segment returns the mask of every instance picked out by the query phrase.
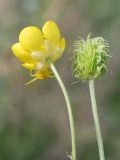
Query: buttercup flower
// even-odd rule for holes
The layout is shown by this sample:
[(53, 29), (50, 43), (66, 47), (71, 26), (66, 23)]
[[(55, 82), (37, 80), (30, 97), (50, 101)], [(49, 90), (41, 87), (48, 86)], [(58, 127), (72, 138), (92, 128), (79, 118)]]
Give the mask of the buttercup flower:
[(31, 76), (35, 77), (32, 81), (39, 79), (43, 79), (51, 76), (52, 71), (51, 73), (50, 67), (47, 61), (48, 58), (53, 62), (60, 58), (65, 48), (65, 39), (61, 37), (60, 31), (56, 23), (52, 21), (47, 21), (43, 26), (42, 30), (35, 26), (30, 26), (23, 29), (20, 33), (19, 38), (19, 42), (14, 44), (12, 47), (12, 50), (15, 56), (22, 62), (22, 66), (29, 70)]

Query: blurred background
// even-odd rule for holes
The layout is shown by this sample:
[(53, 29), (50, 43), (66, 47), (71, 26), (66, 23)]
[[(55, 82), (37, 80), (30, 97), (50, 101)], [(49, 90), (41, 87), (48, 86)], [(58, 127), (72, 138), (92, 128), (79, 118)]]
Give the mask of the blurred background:
[(99, 158), (91, 108), (88, 86), (88, 83), (84, 83), (80, 82), (75, 84), (71, 83), (78, 81), (72, 76), (71, 65), (71, 61), (73, 46), (73, 41), (77, 40), (79, 36), (85, 38), (91, 32), (93, 36), (102, 36), (107, 40), (108, 40), (111, 47), (110, 52), (112, 56), (108, 63), (109, 67), (109, 72), (102, 78), (96, 81), (96, 94), (98, 103), (100, 120), (105, 147), (106, 160), (120, 160), (120, 68), (120, 8), (120, 0), (37, 0), (0, 0), (0, 160), (66, 160), (68, 159), (66, 155), (69, 155), (71, 150), (70, 137), (70, 131), (67, 111), (65, 102), (61, 91), (55, 78), (38, 81), (30, 85), (26, 86), (25, 85), (31, 78), (29, 75), (28, 71), (21, 67), (20, 63), (13, 55), (11, 51), (11, 46), (13, 43), (18, 41), (18, 35), (22, 28), (31, 25), (42, 27), (45, 21), (50, 19), (57, 22), (61, 30), (61, 34), (66, 38), (67, 44), (64, 54), (60, 60), (55, 63), (68, 89), (73, 106), (76, 132), (77, 152), (78, 160), (98, 160)]

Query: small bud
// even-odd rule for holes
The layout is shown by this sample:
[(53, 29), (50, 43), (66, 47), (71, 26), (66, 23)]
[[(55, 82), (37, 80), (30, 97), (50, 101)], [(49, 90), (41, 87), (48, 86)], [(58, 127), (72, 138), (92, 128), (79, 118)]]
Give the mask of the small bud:
[(107, 57), (110, 57), (109, 50), (109, 44), (101, 37), (91, 38), (89, 34), (86, 41), (82, 39), (75, 41), (74, 46), (74, 51), (73, 49), (74, 54), (73, 59), (73, 72), (76, 78), (84, 80), (88, 80), (98, 78), (102, 76), (107, 70)]

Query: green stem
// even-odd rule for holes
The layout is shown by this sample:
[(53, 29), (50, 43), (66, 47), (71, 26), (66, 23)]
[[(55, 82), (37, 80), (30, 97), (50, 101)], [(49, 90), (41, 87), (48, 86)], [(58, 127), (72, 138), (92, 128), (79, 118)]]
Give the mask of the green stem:
[(94, 80), (89, 80), (89, 84), (90, 94), (91, 99), (92, 107), (93, 114), (95, 127), (97, 139), (98, 144), (99, 154), (100, 160), (105, 160), (104, 149), (102, 137), (100, 126), (98, 115), (97, 107), (95, 93)]
[(61, 78), (57, 70), (56, 69), (56, 68), (53, 63), (49, 60), (49, 63), (52, 70), (61, 88), (67, 105), (67, 108), (69, 117), (70, 125), (71, 133), (71, 137), (72, 149), (72, 153), (71, 158), (72, 160), (76, 160), (76, 151), (75, 136), (75, 131), (73, 118), (72, 109), (69, 97), (67, 91)]

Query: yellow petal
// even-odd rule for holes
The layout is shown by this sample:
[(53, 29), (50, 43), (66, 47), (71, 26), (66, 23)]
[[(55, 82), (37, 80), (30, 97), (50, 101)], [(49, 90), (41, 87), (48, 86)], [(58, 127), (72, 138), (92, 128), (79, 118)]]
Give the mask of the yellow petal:
[(24, 62), (31, 62), (32, 60), (30, 56), (30, 53), (24, 50), (20, 44), (21, 43), (17, 43), (12, 46), (12, 50), (15, 56), (20, 60)]
[(61, 47), (62, 53), (64, 51), (65, 47), (66, 43), (65, 45), (65, 39), (63, 37), (61, 40)]
[(35, 51), (42, 50), (44, 46), (44, 43), (43, 34), (40, 29), (34, 26), (29, 26), (31, 27), (27, 27), (23, 29), (20, 33), (19, 38), (20, 43), (23, 47), (25, 50), (31, 51)]
[(60, 44), (60, 32), (58, 27), (56, 23), (52, 21), (47, 21), (44, 25), (42, 29), (44, 36), (49, 42), (50, 40), (50, 44), (51, 43), (54, 45)]
[(65, 48), (65, 40), (66, 39), (62, 38), (59, 46), (54, 47), (54, 49), (49, 56), (53, 62), (54, 62), (61, 57), (63, 52)]
[(25, 63), (21, 65), (27, 69), (31, 70), (35, 69), (35, 64), (31, 63)]

